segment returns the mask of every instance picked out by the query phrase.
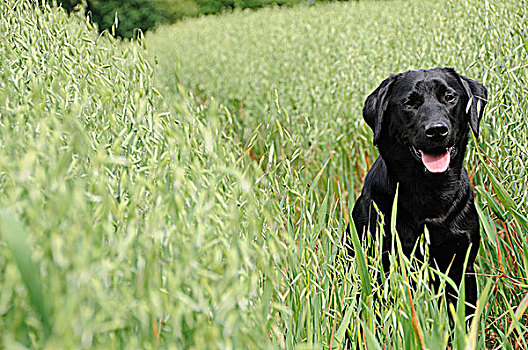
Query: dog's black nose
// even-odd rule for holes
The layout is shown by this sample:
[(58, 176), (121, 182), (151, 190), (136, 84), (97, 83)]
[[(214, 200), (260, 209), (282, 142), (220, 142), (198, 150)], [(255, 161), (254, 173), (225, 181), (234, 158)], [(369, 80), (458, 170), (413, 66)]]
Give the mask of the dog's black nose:
[(425, 133), (428, 138), (435, 139), (442, 139), (446, 137), (448, 135), (449, 129), (448, 125), (445, 122), (441, 121), (438, 121), (427, 124), (425, 127)]

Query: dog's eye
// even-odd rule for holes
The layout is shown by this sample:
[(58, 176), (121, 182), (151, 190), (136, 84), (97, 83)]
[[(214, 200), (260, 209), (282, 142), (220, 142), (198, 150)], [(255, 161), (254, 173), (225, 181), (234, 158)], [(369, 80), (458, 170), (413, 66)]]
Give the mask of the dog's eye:
[(450, 93), (446, 93), (444, 97), (445, 102), (450, 103), (450, 102), (454, 102), (456, 98), (456, 96), (454, 94)]

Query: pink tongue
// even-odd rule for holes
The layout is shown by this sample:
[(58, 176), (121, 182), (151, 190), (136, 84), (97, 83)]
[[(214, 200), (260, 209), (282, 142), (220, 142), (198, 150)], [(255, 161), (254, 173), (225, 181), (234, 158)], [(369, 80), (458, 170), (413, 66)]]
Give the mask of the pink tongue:
[(430, 172), (435, 173), (440, 173), (446, 171), (449, 165), (450, 161), (450, 155), (448, 151), (443, 154), (439, 155), (435, 155), (424, 153), (426, 152), (421, 151), (422, 161), (425, 166)]

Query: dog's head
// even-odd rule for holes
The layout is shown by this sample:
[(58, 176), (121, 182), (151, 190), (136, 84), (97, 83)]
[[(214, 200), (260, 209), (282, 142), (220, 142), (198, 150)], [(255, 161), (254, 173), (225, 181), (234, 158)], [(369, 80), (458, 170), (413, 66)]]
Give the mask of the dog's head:
[(461, 75), (451, 68), (437, 68), (428, 70), (409, 71), (404, 73), (395, 74), (384, 80), (374, 92), (368, 96), (363, 111), (364, 119), (374, 132), (374, 144), (378, 146), (382, 154), (395, 147), (409, 151), (408, 155), (421, 164), (431, 173), (444, 173), (448, 168), (453, 157), (457, 154), (463, 155), (467, 141), (468, 125), (478, 137), (479, 124), (487, 99), (487, 90), (484, 85)]

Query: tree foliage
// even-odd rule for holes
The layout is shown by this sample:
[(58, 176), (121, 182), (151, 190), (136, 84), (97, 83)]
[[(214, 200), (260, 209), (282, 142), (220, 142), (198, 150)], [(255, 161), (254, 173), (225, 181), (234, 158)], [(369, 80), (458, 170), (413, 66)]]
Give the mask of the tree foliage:
[(282, 5), (296, 3), (302, 0), (84, 0), (57, 0), (58, 4), (70, 13), (79, 4), (85, 8), (86, 12), (97, 25), (101, 31), (106, 30), (112, 32), (112, 28), (115, 22), (116, 14), (118, 19), (118, 25), (115, 29), (115, 35), (123, 37), (135, 37), (139, 29), (144, 32), (162, 23), (171, 23), (185, 17), (194, 17), (202, 14), (206, 15), (219, 13), (226, 10), (237, 8), (244, 9), (248, 8), (253, 9), (270, 5)]

